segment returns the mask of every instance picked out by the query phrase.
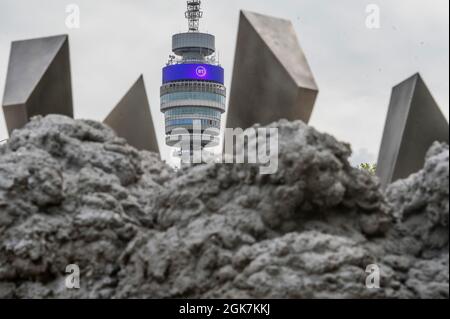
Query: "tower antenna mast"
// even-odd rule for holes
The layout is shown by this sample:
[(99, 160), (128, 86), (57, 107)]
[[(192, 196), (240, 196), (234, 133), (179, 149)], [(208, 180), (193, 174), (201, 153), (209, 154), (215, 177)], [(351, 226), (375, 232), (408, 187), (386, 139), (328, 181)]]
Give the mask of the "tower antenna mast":
[(192, 32), (198, 32), (199, 30), (199, 21), (201, 17), (202, 19), (203, 13), (201, 10), (201, 0), (188, 0), (187, 3), (187, 11), (185, 12), (185, 16), (188, 20), (189, 26), (189, 31)]

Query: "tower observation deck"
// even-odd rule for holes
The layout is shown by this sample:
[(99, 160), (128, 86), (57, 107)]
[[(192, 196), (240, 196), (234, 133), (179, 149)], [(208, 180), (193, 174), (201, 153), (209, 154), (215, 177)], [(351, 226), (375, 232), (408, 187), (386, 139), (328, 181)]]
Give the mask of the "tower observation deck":
[(194, 153), (204, 148), (218, 146), (221, 121), (221, 116), (225, 112), (226, 98), (226, 89), (224, 85), (224, 70), (215, 59), (215, 39), (214, 35), (199, 32), (199, 21), (203, 14), (201, 10), (201, 0), (187, 2), (186, 17), (189, 23), (188, 32), (175, 34), (172, 38), (172, 50), (174, 54), (170, 56), (169, 61), (163, 69), (163, 83), (160, 90), (161, 102), (161, 111), (165, 117), (166, 145), (171, 146), (176, 146), (180, 148), (175, 154), (191, 161)]

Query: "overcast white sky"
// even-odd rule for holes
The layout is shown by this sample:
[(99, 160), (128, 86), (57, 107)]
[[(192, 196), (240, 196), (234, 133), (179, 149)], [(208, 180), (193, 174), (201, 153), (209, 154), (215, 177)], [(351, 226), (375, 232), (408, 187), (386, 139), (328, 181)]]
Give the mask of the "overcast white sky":
[[(333, 134), (340, 140), (351, 143), (355, 152), (353, 162), (376, 162), (392, 86), (417, 72), (421, 73), (447, 118), (449, 109), (449, 0), (443, 0), (265, 0), (203, 0), (204, 18), (201, 22), (201, 30), (215, 34), (222, 64), (226, 70), (226, 83), (230, 87), (239, 13), (240, 8), (292, 20), (320, 89), (319, 95), (310, 124), (322, 131)], [(0, 0), (0, 97), (3, 93), (11, 41), (67, 33), (70, 37), (71, 63), (75, 112), (76, 118), (87, 118), (102, 121), (140, 75), (144, 75), (163, 158), (167, 158), (169, 153), (163, 142), (163, 117), (159, 110), (159, 88), (161, 80), (161, 68), (165, 65), (171, 46), (171, 34), (187, 29), (184, 14), (186, 0), (71, 0)], [(67, 4), (78, 4), (81, 11), (81, 28), (69, 30), (65, 24)], [(381, 8), (381, 29), (366, 28), (366, 5), (374, 3)], [(2, 112), (0, 112), (0, 140), (7, 137)]]

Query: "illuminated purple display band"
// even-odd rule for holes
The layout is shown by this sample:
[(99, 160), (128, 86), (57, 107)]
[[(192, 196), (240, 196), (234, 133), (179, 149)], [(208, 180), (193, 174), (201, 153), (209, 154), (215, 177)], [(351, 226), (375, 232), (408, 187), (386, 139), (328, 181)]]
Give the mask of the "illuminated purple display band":
[(170, 82), (186, 80), (199, 80), (210, 81), (219, 83), (224, 84), (224, 69), (220, 66), (205, 64), (176, 64), (174, 65), (166, 66), (163, 70), (163, 84)]

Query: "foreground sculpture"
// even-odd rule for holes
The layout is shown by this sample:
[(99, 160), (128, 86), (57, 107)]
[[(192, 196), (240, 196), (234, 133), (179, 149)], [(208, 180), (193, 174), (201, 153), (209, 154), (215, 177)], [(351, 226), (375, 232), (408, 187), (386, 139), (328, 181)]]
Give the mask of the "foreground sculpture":
[(377, 167), (377, 174), (384, 189), (387, 185), (399, 179), (408, 177), (409, 175), (418, 171), (423, 167), (425, 155), (430, 146), (436, 141), (449, 143), (449, 127), (448, 123), (424, 82), (419, 74), (416, 74), (393, 88), (390, 104), (386, 121)]
[(111, 112), (103, 122), (111, 127), (117, 135), (127, 140), (130, 145), (138, 149), (159, 153), (159, 149), (156, 136), (145, 86), (142, 74), (139, 78), (113, 110)]
[[(394, 184), (383, 194), (373, 176), (352, 166), (348, 160), (351, 154), (350, 146), (299, 122), (280, 121), (274, 124), (279, 128), (280, 146), (279, 172), (271, 178), (262, 177), (254, 165), (239, 164), (191, 166), (175, 172), (154, 153), (139, 152), (98, 122), (77, 120), (54, 115), (44, 118), (37, 118), (13, 135), (10, 142), (0, 148), (0, 298), (96, 298), (107, 299), (192, 298), (196, 299), (219, 298), (337, 298), (341, 299), (358, 298), (449, 298), (448, 220), (449, 214), (449, 146), (435, 144), (428, 154), (424, 169), (418, 174)], [(66, 265), (77, 263), (82, 272), (80, 289), (66, 289)], [(380, 289), (367, 289), (368, 266), (375, 263), (381, 266)]]
[(266, 125), (280, 119), (299, 120), (308, 124), (318, 92), (317, 86), (305, 56), (298, 42), (292, 23), (288, 20), (280, 19), (249, 12), (243, 11), (240, 16), (239, 28), (227, 121), (227, 128), (247, 128), (256, 123)]
[(38, 115), (59, 114), (73, 117), (73, 108), (69, 48), (68, 35), (57, 36), (20, 41), (16, 41), (12, 43), (3, 101), (3, 109), (9, 135), (15, 129), (21, 128), (28, 122), (31, 117)]

